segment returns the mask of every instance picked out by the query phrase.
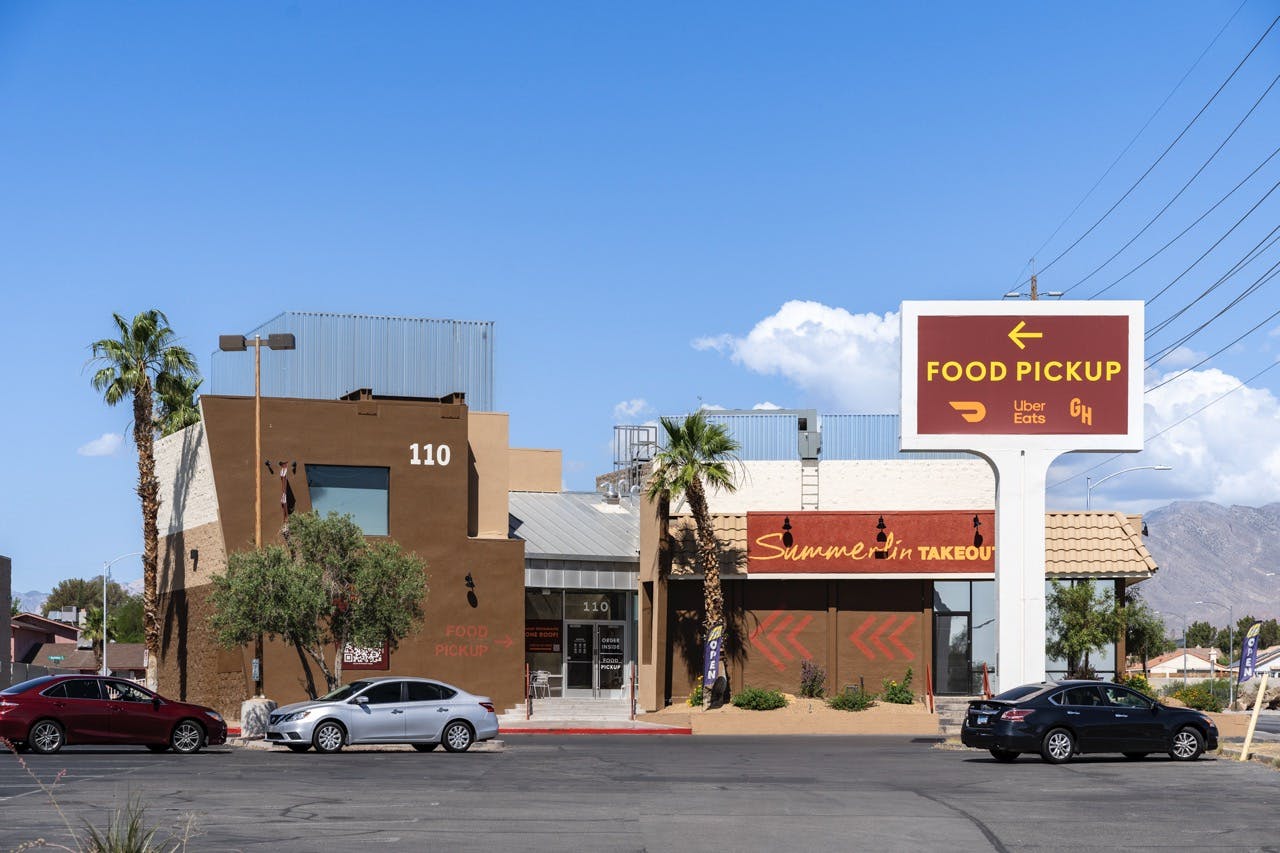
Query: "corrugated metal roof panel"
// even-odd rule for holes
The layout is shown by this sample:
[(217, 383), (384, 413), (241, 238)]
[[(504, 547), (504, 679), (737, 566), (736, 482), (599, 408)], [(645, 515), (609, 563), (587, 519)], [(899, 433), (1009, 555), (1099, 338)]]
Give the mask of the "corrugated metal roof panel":
[(823, 414), (820, 419), (822, 438), (822, 459), (856, 460), (863, 459), (898, 460), (957, 459), (973, 459), (971, 454), (952, 452), (916, 452), (904, 453), (899, 450), (900, 426), (900, 416), (896, 414)]
[[(289, 351), (262, 350), (262, 392), (264, 396), (321, 399), (335, 399), (358, 388), (371, 388), (375, 394), (389, 396), (440, 397), (456, 391), (465, 392), (469, 408), (479, 411), (494, 410), (494, 324), (489, 321), (464, 321), (287, 311), (248, 332), (246, 336), (294, 333), (297, 349)], [(211, 360), (209, 394), (249, 395), (253, 393), (253, 353), (214, 351)]]
[(636, 499), (622, 498), (618, 504), (607, 504), (600, 494), (592, 492), (549, 493), (545, 492), (510, 492), (509, 497), (510, 537), (525, 540), (525, 559), (557, 559), (577, 562), (586, 561), (618, 562), (639, 565), (639, 513)]

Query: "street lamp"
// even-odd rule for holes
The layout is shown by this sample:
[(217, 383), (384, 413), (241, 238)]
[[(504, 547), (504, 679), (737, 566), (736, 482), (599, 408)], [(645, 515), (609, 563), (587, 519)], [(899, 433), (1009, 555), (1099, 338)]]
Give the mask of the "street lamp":
[(1228, 609), (1229, 619), (1228, 627), (1229, 633), (1228, 672), (1229, 701), (1228, 707), (1234, 704), (1234, 697), (1235, 679), (1230, 678), (1230, 665), (1234, 657), (1234, 644), (1233, 640), (1235, 623), (1233, 609), (1233, 605), (1229, 604), (1224, 604), (1215, 600), (1204, 600), (1195, 602), (1198, 605), (1212, 604), (1221, 607), (1225, 607)]
[[(241, 335), (219, 335), (219, 349), (226, 352), (244, 351), (251, 346), (255, 351), (254, 372), (255, 453), (254, 457), (255, 479), (255, 549), (262, 549), (262, 488), (261, 467), (258, 463), (262, 461), (261, 446), (261, 350), (264, 345), (273, 350), (292, 350), (296, 348), (295, 335), (287, 333), (269, 334), (265, 340), (258, 334), (251, 340)], [(255, 659), (258, 665), (255, 680), (255, 696), (263, 697), (263, 635), (259, 632), (255, 638)]]
[(1091, 497), (1092, 489), (1109, 479), (1130, 472), (1140, 470), (1153, 470), (1164, 471), (1171, 470), (1173, 466), (1163, 465), (1145, 465), (1143, 466), (1136, 466), (1124, 469), (1105, 476), (1094, 482), (1092, 477), (1086, 477), (1086, 510), (1091, 510)]
[(109, 675), (107, 660), (107, 592), (110, 575), (110, 567), (121, 560), (131, 557), (143, 556), (143, 552), (132, 552), (117, 557), (104, 563), (103, 572), (102, 636), (102, 657), (101, 676)]

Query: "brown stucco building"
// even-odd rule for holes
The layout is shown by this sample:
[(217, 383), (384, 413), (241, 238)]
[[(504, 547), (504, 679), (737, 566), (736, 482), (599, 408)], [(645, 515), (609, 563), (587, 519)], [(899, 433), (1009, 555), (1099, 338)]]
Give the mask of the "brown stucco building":
[[(509, 448), (506, 414), (470, 412), (461, 393), (440, 398), (389, 398), (362, 391), (337, 400), (262, 398), (261, 459), (255, 458), (253, 397), (202, 396), (203, 422), (157, 442), (157, 473), (161, 486), (159, 593), (162, 627), (158, 689), (177, 698), (207, 704), (233, 716), (252, 691), (252, 648), (222, 649), (215, 643), (209, 626), (211, 579), (226, 568), (227, 553), (253, 548), (255, 533), (255, 479), (260, 467), (263, 544), (281, 543), (288, 501), (295, 511), (350, 512), (369, 537), (388, 536), (426, 561), (429, 587), (422, 630), (385, 655), (381, 650), (349, 650), (343, 671), (433, 676), (510, 705), (524, 695), (524, 543), (508, 536), (508, 496), (510, 489), (560, 490), (560, 452)], [(282, 704), (307, 697), (299, 654), (282, 642), (268, 640), (264, 653), (265, 695)]]

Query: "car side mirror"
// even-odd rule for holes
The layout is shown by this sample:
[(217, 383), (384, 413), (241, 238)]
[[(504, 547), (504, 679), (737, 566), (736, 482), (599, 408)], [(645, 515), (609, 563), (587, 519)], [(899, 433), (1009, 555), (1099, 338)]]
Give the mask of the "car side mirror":
[(368, 696), (357, 696), (353, 701), (353, 703), (363, 705), (367, 705), (369, 702)]
[(158, 710), (161, 706), (161, 700), (157, 697), (153, 697), (152, 701), (153, 709)]

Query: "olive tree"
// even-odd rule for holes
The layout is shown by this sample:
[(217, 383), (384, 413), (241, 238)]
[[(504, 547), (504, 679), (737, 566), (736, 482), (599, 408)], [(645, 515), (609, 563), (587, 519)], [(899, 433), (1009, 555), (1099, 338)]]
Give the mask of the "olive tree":
[(329, 691), (341, 685), (343, 650), (349, 645), (394, 647), (421, 624), (428, 587), (425, 563), (392, 541), (368, 542), (350, 517), (330, 513), (324, 519), (313, 512), (292, 516), (287, 531), (288, 547), (276, 546), (234, 553), (228, 558), (228, 571), (214, 580), (212, 625), (219, 643), (230, 648), (246, 644), (259, 632), (283, 639), (296, 649), (306, 678), (309, 696), (317, 696), (311, 665), (319, 667)]
[(1117, 639), (1124, 626), (1124, 616), (1110, 589), (1097, 589), (1090, 581), (1064, 584), (1054, 580), (1047, 602), (1047, 624), (1049, 639), (1046, 645), (1046, 651), (1050, 657), (1066, 660), (1069, 677), (1092, 677), (1093, 673), (1089, 660), (1090, 653), (1101, 650)]

